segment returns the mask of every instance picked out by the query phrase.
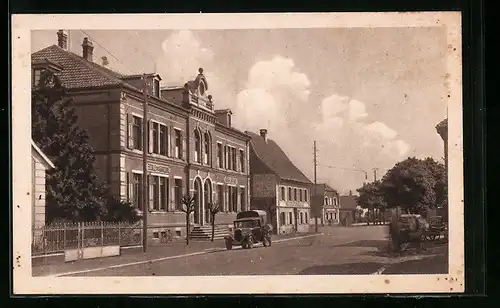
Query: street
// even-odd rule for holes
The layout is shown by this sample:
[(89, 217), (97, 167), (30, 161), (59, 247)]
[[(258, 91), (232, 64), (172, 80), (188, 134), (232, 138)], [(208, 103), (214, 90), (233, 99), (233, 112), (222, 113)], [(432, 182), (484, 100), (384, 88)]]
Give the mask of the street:
[(68, 275), (59, 272), (58, 276), (192, 276), (227, 275), (317, 275), (390, 274), (432, 274), (447, 273), (448, 264), (447, 259), (448, 251), (445, 243), (426, 243), (426, 250), (418, 254), (411, 249), (398, 256), (388, 252), (387, 226), (363, 226), (361, 227), (321, 227), (320, 233), (299, 238), (274, 239), (273, 246), (265, 248), (259, 245), (251, 249), (234, 248), (230, 251), (225, 250), (222, 242), (212, 243), (212, 248), (202, 249), (201, 253), (193, 253), (184, 257), (161, 258), (110, 265), (96, 265), (97, 260), (81, 260), (80, 270), (70, 270)]

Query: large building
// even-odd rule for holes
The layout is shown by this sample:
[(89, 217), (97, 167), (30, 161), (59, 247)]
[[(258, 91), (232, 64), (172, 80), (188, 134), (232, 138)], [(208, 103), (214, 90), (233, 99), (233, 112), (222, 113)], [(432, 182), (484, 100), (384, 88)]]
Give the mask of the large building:
[[(87, 130), (96, 159), (95, 167), (99, 177), (109, 185), (112, 194), (130, 202), (139, 209), (143, 209), (143, 150), (147, 151), (147, 177), (149, 190), (148, 211), (148, 223), (152, 237), (159, 236), (155, 227), (176, 226), (174, 235), (185, 236), (185, 215), (182, 211), (181, 197), (188, 195), (195, 196), (196, 204), (192, 220), (197, 226), (210, 223), (208, 204), (212, 202), (220, 204), (223, 210), (217, 216), (217, 223), (231, 224), (237, 211), (249, 208), (249, 136), (231, 126), (231, 110), (215, 110), (212, 98), (207, 92), (208, 82), (200, 68), (196, 78), (179, 87), (161, 88), (161, 77), (157, 74), (123, 75), (93, 62), (93, 43), (85, 37), (82, 46), (82, 54), (78, 55), (67, 50), (67, 34), (60, 30), (57, 34), (59, 44), (47, 47), (32, 54), (33, 82), (37, 83), (41, 70), (50, 69), (57, 75), (66, 89), (78, 116), (79, 125)], [(145, 104), (144, 84), (147, 84), (148, 109), (147, 122), (149, 143), (144, 145), (143, 134), (143, 108)]]
[(337, 191), (333, 188), (327, 184), (314, 184), (314, 189), (312, 197), (312, 212), (317, 214), (319, 218), (319, 224), (323, 225), (331, 223), (334, 224), (338, 224), (340, 220), (339, 201), (339, 195)]
[(251, 137), (250, 148), (251, 202), (253, 209), (259, 209), (267, 211), (274, 231), (280, 234), (292, 232), (307, 232), (311, 229), (309, 223), (311, 218), (310, 195), (313, 184), (290, 160), (277, 143), (267, 137), (267, 129), (261, 129), (259, 135), (251, 132), (245, 132)]

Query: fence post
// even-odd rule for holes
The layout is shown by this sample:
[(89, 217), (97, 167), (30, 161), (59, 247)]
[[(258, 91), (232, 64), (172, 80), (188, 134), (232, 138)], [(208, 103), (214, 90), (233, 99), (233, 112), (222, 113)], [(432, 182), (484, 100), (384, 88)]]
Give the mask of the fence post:
[(101, 247), (105, 246), (104, 245), (104, 223), (105, 222), (101, 221)]
[(67, 224), (65, 221), (63, 224), (63, 249), (65, 252), (66, 248), (66, 234)]

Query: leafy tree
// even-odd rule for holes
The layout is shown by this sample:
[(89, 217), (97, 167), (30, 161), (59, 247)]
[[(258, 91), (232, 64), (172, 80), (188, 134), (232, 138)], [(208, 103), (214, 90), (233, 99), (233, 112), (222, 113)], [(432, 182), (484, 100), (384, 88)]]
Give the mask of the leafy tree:
[(131, 203), (127, 201), (123, 201), (113, 196), (110, 196), (106, 198), (105, 210), (106, 208), (106, 214), (101, 218), (103, 221), (122, 222), (126, 222), (135, 223), (141, 219), (141, 215), (138, 215), (138, 210), (133, 207)]
[(32, 138), (44, 153), (53, 160), (55, 168), (47, 172), (46, 185), (47, 190), (46, 203), (47, 224), (54, 220), (89, 221), (98, 219), (106, 213), (104, 194), (105, 186), (99, 182), (94, 170), (94, 161), (93, 150), (89, 143), (87, 133), (77, 126), (77, 117), (74, 109), (69, 106), (71, 100), (65, 97), (65, 90), (57, 76), (49, 72), (41, 73), (40, 83), (32, 90)]
[(385, 201), (384, 197), (380, 190), (381, 182), (379, 181), (373, 181), (375, 182), (366, 183), (360, 188), (356, 191), (360, 194), (357, 198), (357, 204), (363, 208), (368, 210), (368, 215), (367, 224), (369, 224), (371, 218), (373, 221), (376, 212), (377, 214), (385, 209), (387, 205)]
[(435, 180), (434, 190), (436, 195), (436, 207), (444, 209), (446, 214), (448, 209), (448, 181), (445, 164), (438, 162), (431, 158), (427, 158), (423, 161), (427, 166), (431, 172)]
[(216, 215), (220, 212), (221, 208), (219, 204), (213, 203), (209, 203), (208, 206), (209, 211), (211, 219), (212, 230), (211, 239), (212, 243), (214, 241), (215, 227), (215, 219)]
[(383, 195), (388, 207), (392, 208), (398, 206), (410, 213), (417, 213), (424, 214), (427, 209), (436, 207), (436, 193), (434, 189), (436, 185), (436, 180), (428, 163), (424, 161), (413, 157), (397, 163), (393, 168), (389, 170), (383, 178), (380, 186), (380, 190)]
[(195, 197), (193, 196), (186, 196), (182, 197), (181, 202), (182, 206), (181, 211), (185, 213), (186, 223), (186, 245), (189, 245), (189, 239), (190, 221), (190, 217), (191, 213), (193, 213), (195, 209)]

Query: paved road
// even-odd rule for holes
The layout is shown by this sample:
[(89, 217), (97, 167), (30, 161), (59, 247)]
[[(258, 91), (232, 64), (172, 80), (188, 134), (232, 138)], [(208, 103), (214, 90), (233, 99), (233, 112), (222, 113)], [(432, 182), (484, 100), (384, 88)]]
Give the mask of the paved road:
[(415, 255), (407, 253), (402, 256), (394, 256), (387, 253), (388, 242), (386, 236), (387, 227), (378, 226), (345, 228), (341, 227), (322, 228), (322, 234), (300, 239), (294, 239), (274, 243), (271, 247), (255, 247), (251, 249), (235, 249), (228, 251), (221, 247), (215, 247), (213, 251), (208, 250), (203, 254), (153, 262), (145, 262), (81, 273), (74, 273), (70, 276), (178, 276), (201, 275), (205, 276), (214, 275), (319, 275), (360, 274), (389, 273), (394, 274), (415, 273), (447, 273), (446, 247), (442, 246), (432, 247), (423, 254)]

